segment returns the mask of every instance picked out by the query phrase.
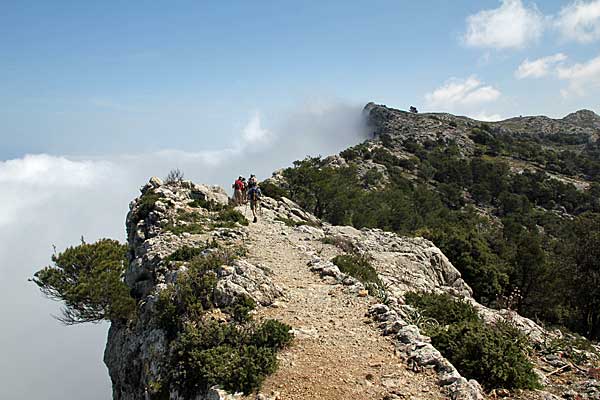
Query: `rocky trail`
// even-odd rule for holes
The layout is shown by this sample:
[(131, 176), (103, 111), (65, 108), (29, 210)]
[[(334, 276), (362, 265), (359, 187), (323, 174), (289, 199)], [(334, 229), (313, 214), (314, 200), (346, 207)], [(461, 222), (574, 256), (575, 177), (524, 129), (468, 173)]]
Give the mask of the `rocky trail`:
[(281, 353), (279, 370), (266, 380), (261, 392), (268, 396), (283, 399), (444, 399), (436, 380), (435, 374), (429, 371), (418, 373), (411, 371), (407, 365), (394, 351), (394, 343), (373, 325), (373, 320), (365, 315), (373, 299), (348, 292), (345, 286), (322, 280), (318, 274), (310, 271), (308, 263), (312, 255), (319, 253), (329, 253), (332, 257), (336, 252), (336, 247), (325, 245), (308, 234), (300, 232), (276, 220), (268, 212), (259, 222), (248, 227), (249, 237), (245, 244), (249, 250), (248, 261), (272, 272), (271, 278), (275, 284), (282, 288), (285, 295), (272, 306), (258, 310), (257, 318), (276, 318), (292, 326), (297, 338), (290, 348)]

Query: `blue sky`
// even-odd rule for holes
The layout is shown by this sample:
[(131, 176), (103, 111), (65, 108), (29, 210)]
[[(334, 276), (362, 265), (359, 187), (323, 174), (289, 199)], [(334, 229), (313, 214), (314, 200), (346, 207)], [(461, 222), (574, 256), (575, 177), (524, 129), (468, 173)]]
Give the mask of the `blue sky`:
[(151, 175), (165, 176), (171, 168), (179, 167), (193, 181), (230, 186), (232, 178), (254, 172), (261, 178), (303, 156), (335, 153), (368, 137), (359, 112), (369, 100), (405, 109), (414, 104), (422, 111), (446, 111), (491, 121), (530, 113), (561, 117), (582, 107), (600, 112), (600, 0), (538, 1), (505, 0), (455, 1), (248, 1), (232, 2), (190, 1), (0, 1), (0, 291), (3, 323), (0, 335), (0, 398), (83, 399), (98, 400), (110, 398), (110, 382), (101, 358), (108, 325), (64, 328), (50, 316), (59, 312), (58, 305), (45, 299), (26, 279), (49, 262), (53, 244), (60, 250), (78, 243), (82, 235), (90, 242), (104, 236), (125, 240), (124, 220), (129, 201), (139, 194), (138, 189)]
[[(271, 123), (300, 105), (314, 101), (344, 101), (359, 105), (371, 100), (402, 108), (414, 104), (422, 109), (505, 116), (534, 113), (560, 116), (580, 107), (594, 108), (592, 95), (563, 98), (559, 91), (568, 84), (556, 79), (517, 80), (513, 72), (525, 58), (534, 59), (560, 53), (568, 54), (570, 63), (582, 63), (600, 55), (598, 40), (585, 43), (563, 39), (557, 29), (548, 28), (537, 38), (512, 47), (472, 46), (465, 43), (468, 15), (500, 8), (500, 1), (448, 1), (301, 2), (193, 2), (100, 2), (3, 2), (0, 18), (0, 134), (3, 140), (0, 159), (19, 157), (27, 153), (76, 154), (100, 154), (129, 151), (152, 151), (168, 148), (201, 150), (221, 148), (233, 142), (254, 111), (260, 111), (264, 125)], [(425, 96), (452, 78), (465, 79), (472, 76), (502, 92), (499, 99), (477, 109), (435, 103), (427, 104)], [(569, 2), (545, 1), (539, 4), (517, 2), (526, 10), (535, 10), (546, 19), (557, 15)]]

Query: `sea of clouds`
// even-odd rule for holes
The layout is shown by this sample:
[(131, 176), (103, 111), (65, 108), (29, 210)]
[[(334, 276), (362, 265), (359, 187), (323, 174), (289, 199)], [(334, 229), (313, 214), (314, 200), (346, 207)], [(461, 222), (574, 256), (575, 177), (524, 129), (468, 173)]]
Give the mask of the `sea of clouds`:
[(0, 161), (0, 292), (2, 296), (2, 328), (0, 332), (0, 399), (41, 398), (48, 400), (80, 399), (103, 400), (111, 397), (110, 380), (102, 359), (108, 323), (64, 326), (51, 316), (60, 314), (60, 305), (44, 298), (33, 283), (28, 281), (35, 271), (49, 264), (54, 248), (60, 250), (79, 243), (82, 235), (89, 243), (105, 236), (125, 241), (124, 221), (129, 202), (139, 194), (139, 188), (152, 176), (164, 177), (172, 168), (180, 168), (187, 178), (197, 182), (222, 185), (227, 188), (238, 175), (256, 174), (261, 178), (267, 178), (272, 172), (308, 155), (330, 155), (368, 138), (360, 106), (338, 104), (312, 105), (291, 113), (270, 126), (256, 112), (235, 141), (227, 148), (215, 151), (193, 151), (167, 150), (137, 155), (129, 149), (122, 149), (122, 153), (96, 157), (32, 154), (15, 159)]

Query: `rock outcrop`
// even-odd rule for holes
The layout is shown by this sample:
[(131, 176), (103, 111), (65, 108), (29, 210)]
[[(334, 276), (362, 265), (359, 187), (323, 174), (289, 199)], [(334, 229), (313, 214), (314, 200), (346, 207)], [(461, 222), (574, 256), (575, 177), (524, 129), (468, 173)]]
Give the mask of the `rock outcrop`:
[[(131, 203), (127, 221), (129, 252), (129, 266), (126, 272), (125, 281), (138, 301), (139, 312), (136, 320), (126, 323), (115, 321), (110, 326), (104, 357), (113, 385), (113, 399), (118, 400), (148, 400), (157, 383), (163, 381), (170, 349), (167, 334), (156, 322), (156, 302), (161, 291), (178, 280), (178, 276), (187, 268), (185, 262), (172, 262), (167, 258), (177, 250), (184, 247), (201, 248), (212, 240), (234, 240), (243, 239), (245, 233), (240, 228), (224, 229), (215, 229), (199, 234), (176, 234), (166, 228), (169, 224), (178, 223), (181, 213), (191, 210), (190, 203), (200, 201), (207, 205), (224, 206), (228, 204), (228, 195), (220, 188), (194, 184), (188, 181), (164, 184), (156, 177), (141, 189), (142, 196)], [(218, 306), (227, 307), (239, 296), (248, 296), (258, 304), (266, 306), (282, 295), (282, 291), (271, 282), (268, 272), (239, 258), (228, 265), (223, 265), (219, 270), (215, 296)], [(192, 209), (195, 214), (208, 217), (209, 211), (200, 207)], [(219, 398), (217, 389), (206, 394), (207, 399)], [(170, 399), (180, 399), (176, 392), (170, 392)], [(152, 205), (147, 204), (151, 195)]]

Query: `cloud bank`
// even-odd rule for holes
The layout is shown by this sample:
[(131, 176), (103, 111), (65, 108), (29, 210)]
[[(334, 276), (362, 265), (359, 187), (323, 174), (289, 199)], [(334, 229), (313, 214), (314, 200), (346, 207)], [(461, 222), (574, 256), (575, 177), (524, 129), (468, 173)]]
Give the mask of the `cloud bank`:
[(98, 400), (110, 398), (110, 380), (101, 359), (106, 337), (107, 324), (65, 327), (50, 316), (59, 314), (59, 305), (43, 298), (35, 286), (26, 280), (38, 269), (49, 264), (53, 244), (60, 250), (77, 243), (82, 234), (88, 242), (103, 237), (125, 240), (124, 222), (129, 201), (139, 194), (138, 190), (151, 175), (165, 176), (171, 168), (181, 168), (189, 179), (199, 182), (229, 186), (235, 177), (255, 173), (262, 178), (268, 177), (272, 171), (307, 155), (335, 153), (367, 138), (360, 106), (333, 103), (289, 113), (285, 118), (266, 126), (259, 112), (252, 115), (247, 125), (241, 130), (239, 139), (228, 148), (215, 151), (181, 151), (167, 150), (155, 153), (110, 155), (95, 158), (38, 154), (0, 162), (0, 244), (0, 290), (5, 304), (0, 339), (0, 372), (4, 380), (0, 388), (0, 398), (43, 398), (47, 400), (82, 399)]

